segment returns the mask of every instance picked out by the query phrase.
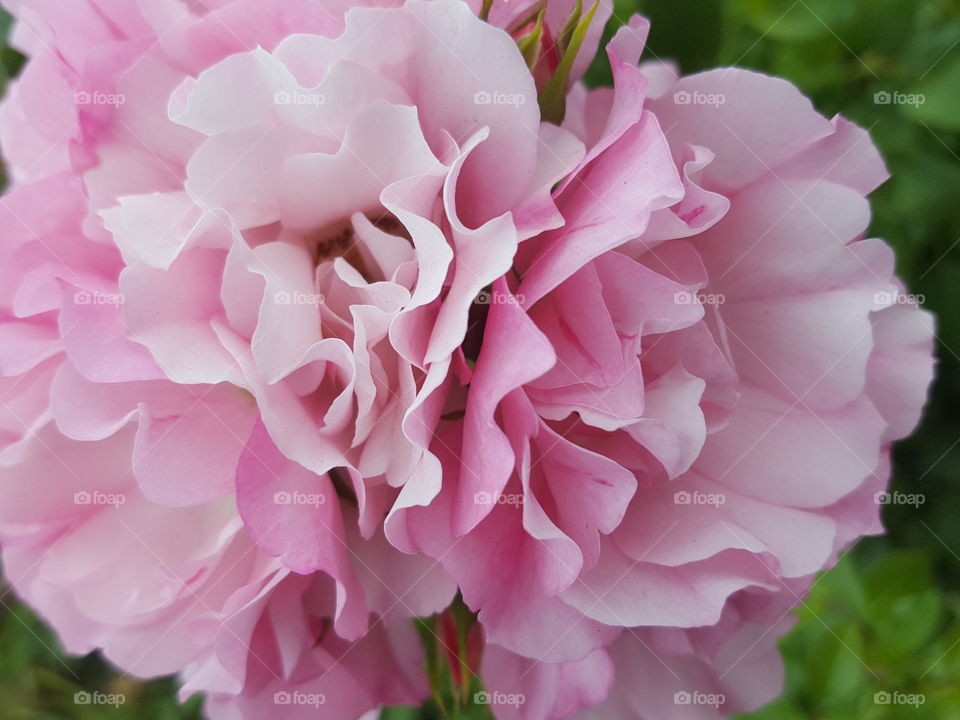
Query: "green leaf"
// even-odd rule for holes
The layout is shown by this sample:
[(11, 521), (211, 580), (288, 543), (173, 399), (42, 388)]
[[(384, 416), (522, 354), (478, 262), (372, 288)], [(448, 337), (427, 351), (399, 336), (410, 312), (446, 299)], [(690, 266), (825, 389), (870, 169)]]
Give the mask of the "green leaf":
[(918, 651), (930, 640), (941, 625), (942, 617), (942, 605), (938, 592), (932, 589), (920, 593), (901, 597), (889, 598), (884, 604), (877, 600), (874, 604), (874, 622), (872, 627), (877, 636), (878, 646), (876, 656), (879, 662), (889, 664), (905, 661), (914, 653)]
[(764, 2), (751, 2), (743, 3), (750, 22), (758, 32), (773, 39), (788, 42), (795, 42), (815, 40), (827, 37), (835, 38), (854, 18), (855, 4), (850, 2), (839, 2), (835, 0), (804, 0), (800, 2), (793, 0), (768, 0)]
[(582, 4), (582, 0), (577, 0), (575, 5), (558, 34), (556, 41), (558, 49), (558, 53), (562, 56), (566, 51), (581, 20), (583, 11)]
[(724, 2), (720, 0), (697, 0), (693, 2), (679, 2), (675, 0), (661, 0), (645, 3), (643, 9), (652, 24), (649, 42), (649, 54), (652, 58), (677, 59), (683, 73), (691, 73), (717, 65), (722, 36)]
[(864, 573), (863, 584), (871, 608), (875, 608), (893, 598), (923, 592), (930, 588), (933, 580), (931, 558), (927, 553), (919, 550), (904, 550), (882, 556), (872, 563)]
[(944, 60), (942, 68), (935, 68), (927, 77), (920, 81), (908, 92), (904, 91), (899, 97), (903, 97), (906, 101), (898, 104), (898, 108), (904, 116), (918, 122), (924, 123), (935, 129), (950, 131), (960, 131), (960, 104), (958, 96), (960, 92), (960, 52), (952, 61)]
[(809, 689), (819, 700), (823, 707), (843, 705), (865, 694), (868, 671), (863, 661), (864, 653), (863, 641), (860, 630), (854, 625), (849, 624), (842, 627), (832, 628), (833, 632), (823, 637), (809, 659), (811, 664)]
[(545, 10), (541, 10), (538, 16), (534, 28), (528, 33), (518, 38), (517, 44), (524, 58), (528, 68), (534, 68), (540, 59), (542, 44), (544, 25)]
[(566, 48), (558, 68), (546, 86), (541, 92), (539, 98), (542, 120), (558, 124), (562, 124), (566, 109), (566, 98), (571, 70), (585, 37), (587, 31), (596, 13), (599, 4), (597, 0), (584, 17), (579, 20)]

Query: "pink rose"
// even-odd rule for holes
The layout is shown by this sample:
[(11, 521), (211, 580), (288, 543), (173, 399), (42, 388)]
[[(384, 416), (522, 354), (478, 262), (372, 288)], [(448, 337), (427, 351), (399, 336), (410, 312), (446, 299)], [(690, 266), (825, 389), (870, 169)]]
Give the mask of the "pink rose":
[[(430, 692), (412, 619), (444, 611), (458, 593), (477, 615), (470, 655), (489, 692), (526, 701), (494, 705), (499, 718), (674, 718), (677, 693), (707, 693), (717, 717), (764, 703), (780, 686), (774, 643), (811, 578), (859, 536), (881, 531), (873, 494), (886, 487), (890, 443), (911, 432), (932, 372), (930, 315), (902, 302), (888, 246), (863, 236), (870, 214), (864, 198), (886, 175), (866, 133), (841, 118), (827, 122), (788, 83), (731, 68), (678, 80), (669, 65), (637, 65), (648, 27), (639, 17), (620, 30), (607, 49), (616, 87), (589, 91), (578, 81), (596, 50), (611, 4), (600, 4), (572, 64), (562, 59), (555, 41), (575, 2), (551, 2), (534, 62), (517, 48), (536, 24), (535, 2), (385, 1), (244, 0), (207, 3), (13, 0), (17, 44), (32, 57), (0, 110), (0, 135), (15, 182), (0, 207), (4, 282), (0, 303), (0, 537), (7, 574), (19, 593), (55, 627), (72, 653), (97, 649), (138, 677), (181, 672), (184, 694), (206, 693), (211, 718), (305, 717), (357, 718), (387, 704), (421, 702)], [(569, 71), (561, 125), (543, 120), (538, 103), (555, 74)]]

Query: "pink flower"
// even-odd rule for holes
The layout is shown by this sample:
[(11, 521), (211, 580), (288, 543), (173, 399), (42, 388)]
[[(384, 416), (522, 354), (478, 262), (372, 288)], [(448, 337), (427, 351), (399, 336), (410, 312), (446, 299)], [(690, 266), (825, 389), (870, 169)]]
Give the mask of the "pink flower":
[(54, 626), (72, 653), (97, 649), (138, 677), (181, 672), (185, 694), (206, 693), (211, 718), (301, 717), (357, 718), (386, 704), (418, 703), (430, 693), (411, 619), (443, 611), (458, 592), (479, 618), (471, 636), (488, 691), (531, 701), (495, 706), (496, 717), (551, 720), (567, 717), (673, 718), (676, 692), (720, 695), (715, 716), (760, 705), (780, 686), (774, 643), (811, 577), (860, 535), (881, 531), (873, 494), (886, 486), (890, 443), (911, 432), (932, 373), (930, 316), (902, 302), (888, 246), (863, 236), (870, 215), (864, 198), (886, 175), (867, 134), (841, 118), (827, 122), (785, 82), (733, 69), (678, 80), (668, 65), (637, 65), (648, 29), (640, 18), (621, 29), (608, 47), (616, 87), (588, 91), (578, 81), (595, 52), (611, 4), (601, 4), (571, 68), (562, 126), (542, 120), (537, 96), (562, 65), (552, 42), (575, 2), (550, 3), (539, 62), (531, 72), (515, 41), (529, 30), (534, 3), (484, 2), (257, 0), (200, 3), (24, 0), (8, 3), (19, 19), (15, 42), (33, 57), (0, 110), (0, 134), (15, 182), (0, 207), (4, 282), (0, 302), (0, 533), (6, 570), (17, 591)]

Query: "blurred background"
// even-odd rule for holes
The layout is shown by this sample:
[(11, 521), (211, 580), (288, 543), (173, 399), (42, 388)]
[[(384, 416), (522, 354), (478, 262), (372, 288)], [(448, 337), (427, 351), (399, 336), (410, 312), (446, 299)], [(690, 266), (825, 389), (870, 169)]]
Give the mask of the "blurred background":
[[(938, 375), (922, 427), (896, 449), (893, 489), (918, 496), (917, 503), (884, 506), (885, 536), (863, 541), (820, 579), (797, 613), (800, 622), (781, 644), (787, 665), (787, 687), (783, 697), (765, 709), (737, 720), (960, 720), (960, 415), (949, 410), (960, 407), (960, 73), (960, 0), (618, 0), (609, 33), (638, 11), (654, 22), (646, 58), (674, 59), (685, 74), (720, 65), (737, 65), (785, 77), (800, 87), (828, 117), (840, 112), (870, 131), (886, 159), (893, 178), (871, 197), (874, 214), (871, 235), (885, 238), (897, 250), (898, 270), (913, 295), (938, 316)], [(199, 699), (178, 706), (172, 680), (140, 683), (119, 674), (94, 655), (83, 658), (65, 656), (50, 632), (5, 587), (0, 585), (0, 720), (198, 720), (201, 716)], [(93, 690), (124, 695), (126, 702), (116, 708), (75, 703), (75, 694)], [(15, 76), (23, 60), (4, 44), (0, 56), (7, 78)], [(591, 85), (611, 82), (604, 52), (587, 77)], [(430, 717), (430, 710), (397, 709), (384, 716), (392, 720)], [(6, 37), (10, 18), (0, 15), (0, 35)], [(907, 695), (917, 696), (913, 705), (901, 702)]]

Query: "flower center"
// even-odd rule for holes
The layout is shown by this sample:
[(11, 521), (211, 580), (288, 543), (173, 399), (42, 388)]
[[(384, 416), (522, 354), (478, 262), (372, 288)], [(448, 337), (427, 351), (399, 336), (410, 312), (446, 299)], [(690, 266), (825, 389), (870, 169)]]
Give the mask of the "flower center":
[[(367, 247), (368, 241), (358, 234), (350, 220), (346, 220), (333, 226), (307, 234), (304, 238), (304, 242), (314, 261), (315, 266), (338, 257), (342, 258), (358, 271), (365, 280), (371, 283), (384, 279), (375, 260), (376, 248)], [(386, 211), (377, 216), (368, 216), (370, 223), (379, 230), (388, 234), (406, 239), (412, 245), (412, 239), (403, 224), (390, 212)]]

